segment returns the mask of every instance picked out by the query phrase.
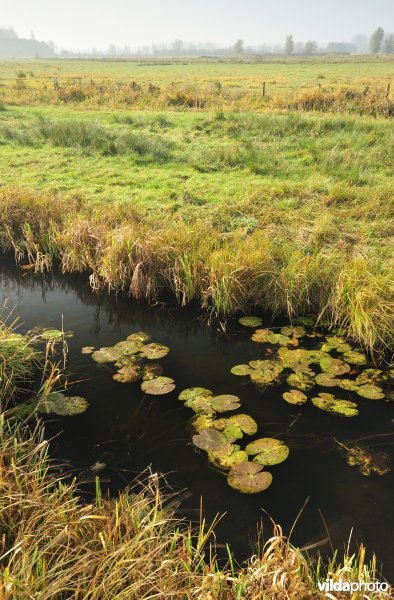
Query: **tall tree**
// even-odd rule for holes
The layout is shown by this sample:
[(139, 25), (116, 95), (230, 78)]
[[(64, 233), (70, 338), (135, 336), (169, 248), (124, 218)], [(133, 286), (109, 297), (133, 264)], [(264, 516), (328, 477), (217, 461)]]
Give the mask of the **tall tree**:
[(309, 41), (305, 44), (304, 48), (304, 52), (306, 55), (310, 55), (316, 52), (317, 48), (317, 42), (315, 41)]
[(394, 54), (394, 34), (390, 33), (392, 34), (387, 34), (384, 41), (383, 48), (384, 53), (389, 54)]
[(288, 35), (286, 38), (284, 51), (287, 56), (290, 56), (294, 51), (294, 46), (295, 46), (293, 37), (292, 35)]
[(384, 32), (383, 28), (379, 27), (374, 32), (371, 36), (370, 41), (370, 49), (371, 53), (376, 54), (378, 54), (381, 50), (384, 37)]
[(243, 44), (244, 46), (244, 43), (242, 39), (239, 39), (234, 45), (233, 49), (234, 49), (235, 54), (242, 54), (244, 49)]

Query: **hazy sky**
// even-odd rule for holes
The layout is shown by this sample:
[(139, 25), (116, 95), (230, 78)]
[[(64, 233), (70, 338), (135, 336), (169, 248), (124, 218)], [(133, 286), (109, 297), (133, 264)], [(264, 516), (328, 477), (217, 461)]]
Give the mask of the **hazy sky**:
[(33, 29), (37, 39), (54, 40), (58, 47), (70, 49), (107, 48), (111, 42), (119, 46), (128, 45), (132, 48), (156, 42), (170, 42), (177, 38), (192, 42), (213, 42), (223, 45), (229, 45), (239, 38), (244, 39), (246, 45), (281, 42), (288, 33), (292, 33), (296, 40), (316, 39), (321, 42), (349, 40), (358, 33), (370, 33), (380, 25), (387, 31), (394, 31), (394, 0), (67, 0), (0, 0), (0, 27), (14, 27), (21, 36), (29, 37)]

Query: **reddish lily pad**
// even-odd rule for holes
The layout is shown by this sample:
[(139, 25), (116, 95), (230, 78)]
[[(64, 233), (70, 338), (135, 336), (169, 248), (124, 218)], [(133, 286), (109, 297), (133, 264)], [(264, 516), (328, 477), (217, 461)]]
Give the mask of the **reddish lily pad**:
[(164, 395), (172, 392), (175, 388), (174, 380), (168, 377), (158, 377), (152, 380), (144, 381), (141, 385), (141, 390), (147, 394), (152, 395)]
[(234, 489), (243, 493), (252, 494), (261, 492), (267, 489), (272, 484), (272, 477), (271, 473), (264, 471), (262, 466), (254, 462), (246, 461), (232, 467), (228, 475), (227, 480), (228, 484)]

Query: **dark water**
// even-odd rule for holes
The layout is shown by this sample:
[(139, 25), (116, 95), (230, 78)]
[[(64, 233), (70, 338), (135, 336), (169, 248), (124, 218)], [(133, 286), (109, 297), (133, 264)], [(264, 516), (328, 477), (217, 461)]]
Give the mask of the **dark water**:
[[(115, 489), (129, 482), (148, 465), (155, 471), (167, 474), (167, 481), (176, 489), (190, 492), (181, 505), (183, 514), (197, 520), (201, 496), (205, 515), (209, 522), (217, 513), (226, 515), (216, 529), (218, 544), (229, 543), (239, 560), (249, 556), (258, 521), (263, 519), (265, 537), (272, 533), (266, 512), (288, 533), (300, 509), (309, 496), (309, 501), (293, 533), (293, 543), (302, 546), (326, 537), (323, 516), (334, 545), (343, 548), (353, 527), (353, 542), (365, 542), (370, 553), (376, 552), (386, 578), (394, 579), (394, 550), (392, 541), (394, 528), (394, 475), (364, 477), (354, 468), (347, 467), (344, 455), (333, 438), (343, 443), (368, 437), (360, 443), (393, 455), (394, 433), (394, 403), (357, 399), (361, 415), (351, 420), (334, 417), (309, 405), (299, 407), (288, 404), (280, 398), (286, 386), (275, 387), (261, 396), (253, 385), (230, 373), (230, 367), (262, 356), (262, 346), (250, 341), (250, 330), (230, 321), (225, 334), (217, 325), (208, 326), (196, 311), (163, 304), (152, 307), (137, 304), (124, 297), (98, 296), (91, 293), (85, 277), (36, 276), (17, 269), (9, 257), (2, 257), (0, 264), (0, 304), (6, 300), (21, 320), (20, 332), (39, 326), (60, 328), (63, 314), (65, 329), (74, 331), (74, 337), (69, 340), (69, 366), (72, 381), (83, 380), (71, 387), (73, 393), (83, 395), (91, 403), (88, 411), (80, 416), (51, 419), (47, 426), (48, 436), (61, 432), (52, 446), (55, 456), (68, 461), (76, 472), (87, 468), (99, 459), (108, 463), (107, 469), (100, 474), (110, 488)], [(241, 397), (242, 411), (249, 414), (259, 423), (259, 435), (278, 436), (291, 447), (290, 457), (284, 464), (269, 468), (274, 477), (272, 486), (263, 493), (252, 496), (241, 495), (229, 488), (224, 477), (208, 465), (205, 457), (192, 447), (187, 426), (191, 413), (177, 398), (179, 391), (190, 386), (209, 387), (215, 394), (232, 393)], [(165, 375), (175, 378), (177, 392), (157, 398), (146, 396), (141, 392), (138, 383), (123, 385), (112, 381), (112, 367), (95, 365), (90, 356), (81, 355), (81, 346), (108, 346), (126, 338), (131, 332), (141, 330), (152, 335), (153, 339), (170, 347), (171, 353), (161, 361)], [(352, 397), (349, 393), (341, 390), (341, 397)], [(329, 545), (320, 549), (329, 552)]]

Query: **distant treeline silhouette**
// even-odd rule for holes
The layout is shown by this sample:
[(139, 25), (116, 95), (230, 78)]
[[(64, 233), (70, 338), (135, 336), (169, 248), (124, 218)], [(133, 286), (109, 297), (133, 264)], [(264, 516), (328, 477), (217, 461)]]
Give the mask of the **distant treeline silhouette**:
[(24, 38), (20, 38), (13, 29), (8, 29), (0, 28), (0, 57), (38, 57), (47, 58), (56, 56), (55, 51), (51, 44), (36, 40), (33, 33), (31, 39)]

